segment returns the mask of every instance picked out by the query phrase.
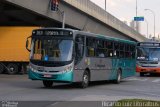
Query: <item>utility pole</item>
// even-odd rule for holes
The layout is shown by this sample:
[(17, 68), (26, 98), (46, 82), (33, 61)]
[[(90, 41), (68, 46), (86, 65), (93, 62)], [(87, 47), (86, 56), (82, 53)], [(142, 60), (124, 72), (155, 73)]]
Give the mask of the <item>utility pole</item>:
[(137, 0), (136, 1), (136, 18), (137, 16), (137, 11), (138, 7), (137, 4)]
[[(137, 4), (138, 6), (137, 1), (137, 0), (136, 1), (136, 18), (138, 13), (138, 11), (137, 13), (138, 8)], [(136, 31), (138, 31), (138, 22), (136, 21), (135, 25), (136, 23)]]
[(105, 1), (105, 12), (106, 10), (106, 0)]
[(65, 28), (65, 12), (63, 10), (62, 15), (62, 28)]
[(154, 24), (154, 39), (155, 37), (155, 12), (153, 10), (149, 9), (145, 9), (145, 11), (149, 11), (153, 14), (154, 20), (153, 18), (154, 22), (153, 21)]
[(146, 37), (149, 38), (148, 33), (148, 22), (145, 18), (145, 20), (147, 27), (147, 32)]

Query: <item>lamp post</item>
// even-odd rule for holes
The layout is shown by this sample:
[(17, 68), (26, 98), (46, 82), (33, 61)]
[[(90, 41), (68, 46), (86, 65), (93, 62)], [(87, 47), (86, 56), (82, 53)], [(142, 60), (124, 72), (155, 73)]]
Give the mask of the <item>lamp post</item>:
[[(135, 24), (137, 25), (135, 25), (136, 29), (137, 32), (138, 30), (138, 23), (137, 20)], [(138, 13), (137, 11), (138, 5), (137, 7), (138, 3), (137, 5), (137, 0), (136, 1), (136, 18)]]
[(149, 38), (148, 33), (148, 22), (145, 18), (145, 21), (147, 25), (147, 33), (146, 37)]
[(136, 18), (137, 16), (137, 12), (138, 14), (137, 10), (138, 6), (137, 7), (138, 3), (137, 5), (137, 0), (136, 1)]
[(106, 10), (106, 0), (105, 1), (105, 12)]
[(153, 14), (154, 18), (154, 39), (155, 37), (155, 12), (153, 10), (149, 9), (145, 9), (145, 11), (149, 11)]

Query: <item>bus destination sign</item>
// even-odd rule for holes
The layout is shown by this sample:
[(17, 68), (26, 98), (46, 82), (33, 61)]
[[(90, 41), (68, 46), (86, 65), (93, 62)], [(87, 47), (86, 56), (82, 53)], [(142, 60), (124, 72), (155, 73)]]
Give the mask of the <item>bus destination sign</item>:
[(60, 36), (68, 35), (72, 35), (72, 32), (71, 31), (57, 30), (35, 30), (34, 32), (33, 30), (33, 35), (42, 36), (53, 36), (62, 35)]
[(160, 43), (138, 43), (138, 46), (146, 46), (155, 47), (159, 47), (160, 45)]

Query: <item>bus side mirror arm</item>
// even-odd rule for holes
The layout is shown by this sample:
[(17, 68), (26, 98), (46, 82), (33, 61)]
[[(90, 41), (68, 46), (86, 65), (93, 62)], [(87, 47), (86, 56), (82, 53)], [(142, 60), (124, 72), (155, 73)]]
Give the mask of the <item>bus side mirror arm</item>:
[(30, 52), (32, 51), (28, 48), (29, 44), (29, 40), (28, 39), (32, 37), (30, 36), (29, 36), (26, 41), (26, 49)]

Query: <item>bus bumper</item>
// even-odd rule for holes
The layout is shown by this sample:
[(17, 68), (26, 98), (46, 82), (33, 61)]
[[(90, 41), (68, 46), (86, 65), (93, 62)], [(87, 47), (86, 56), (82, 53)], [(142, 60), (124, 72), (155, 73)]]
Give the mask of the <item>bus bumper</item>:
[(49, 73), (50, 77), (46, 77), (44, 76), (49, 74), (43, 74), (31, 71), (30, 69), (28, 72), (29, 79), (34, 80), (48, 80), (60, 82), (72, 82), (73, 80), (73, 71), (69, 71), (65, 73), (59, 74), (52, 74), (50, 75)]
[(144, 67), (136, 66), (136, 72), (140, 72), (138, 73), (142, 72), (147, 73), (160, 73), (160, 66), (159, 68), (155, 67), (151, 68), (153, 67)]

